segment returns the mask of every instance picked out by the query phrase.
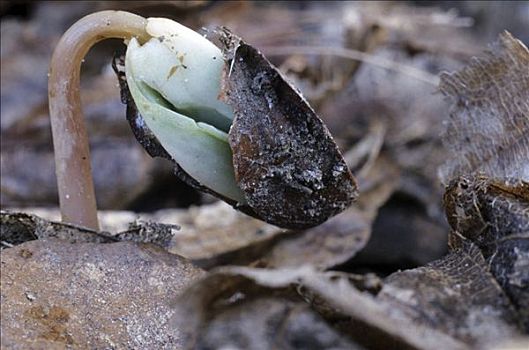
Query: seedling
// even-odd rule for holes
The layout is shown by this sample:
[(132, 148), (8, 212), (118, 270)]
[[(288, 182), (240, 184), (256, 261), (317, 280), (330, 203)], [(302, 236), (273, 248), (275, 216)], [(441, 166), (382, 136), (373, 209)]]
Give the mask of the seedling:
[(261, 53), (224, 28), (215, 33), (215, 44), (197, 33), (171, 20), (159, 18), (146, 19), (130, 13), (118, 11), (104, 11), (89, 15), (76, 23), (65, 33), (54, 52), (50, 68), (49, 97), (60, 204), (63, 221), (98, 229), (96, 201), (91, 173), (87, 135), (80, 106), (79, 89), (80, 64), (85, 54), (94, 43), (107, 38), (123, 38), (128, 45), (125, 57), (115, 59), (114, 64), (121, 86), (122, 97), (127, 106), (127, 117), (137, 139), (151, 155), (164, 157), (174, 162), (177, 175), (191, 186), (219, 197), (245, 213), (282, 227), (291, 228), (304, 228), (318, 225), (347, 207), (357, 195), (357, 186), (328, 130), (296, 89), (292, 87)]

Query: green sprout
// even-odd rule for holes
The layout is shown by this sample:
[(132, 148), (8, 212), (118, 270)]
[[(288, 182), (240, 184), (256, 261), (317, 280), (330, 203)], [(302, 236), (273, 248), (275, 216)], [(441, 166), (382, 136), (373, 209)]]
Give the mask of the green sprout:
[(154, 133), (162, 146), (189, 175), (205, 186), (224, 196), (240, 203), (245, 203), (244, 194), (235, 181), (231, 150), (228, 141), (228, 132), (233, 120), (233, 112), (229, 106), (218, 99), (220, 92), (220, 80), (224, 62), (221, 50), (199, 34), (171, 20), (161, 18), (147, 19), (146, 31), (153, 38), (141, 46), (134, 37), (129, 43), (126, 54), (126, 74), (128, 86), (138, 109), (150, 130)]

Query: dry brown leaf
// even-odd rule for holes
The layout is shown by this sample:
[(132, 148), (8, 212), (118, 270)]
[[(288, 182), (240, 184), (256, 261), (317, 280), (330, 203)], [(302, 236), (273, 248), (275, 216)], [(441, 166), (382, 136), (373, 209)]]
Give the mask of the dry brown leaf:
[(446, 215), (453, 230), (451, 244), (458, 246), (461, 239), (468, 239), (478, 246), (486, 261), (486, 265), (498, 283), (504, 290), (519, 313), (520, 320), (529, 334), (529, 183), (521, 180), (504, 180), (492, 179), (481, 176), (466, 176), (453, 181), (446, 191), (445, 198)]
[(529, 132), (529, 50), (509, 33), (504, 31), (497, 43), (482, 57), (476, 58), (469, 66), (458, 72), (442, 75), (440, 89), (453, 104), (448, 124), (443, 139), (444, 144), (452, 153), (452, 157), (438, 170), (442, 181), (449, 184), (444, 197), (446, 214), (453, 231), (451, 238), (452, 245), (460, 245), (462, 240), (469, 240), (478, 247), (491, 274), (504, 291), (518, 313), (519, 323), (529, 333)]
[(469, 242), (464, 244), (444, 257), (423, 267), (396, 273), (385, 279), (381, 292), (377, 295), (377, 300), (389, 308), (396, 319), (410, 319), (417, 323), (449, 335), (473, 347), (478, 348), (524, 334), (519, 325), (520, 319), (509, 299), (488, 270), (486, 262), (478, 248)]
[[(396, 348), (429, 349), (433, 348), (456, 349), (500, 347), (511, 339), (521, 338), (527, 331), (528, 271), (529, 185), (522, 181), (501, 181), (467, 177), (455, 182), (449, 187), (445, 198), (449, 220), (454, 230), (450, 237), (451, 247), (448, 255), (423, 267), (396, 273), (381, 281), (368, 276), (358, 276), (337, 272), (320, 273), (309, 265), (276, 269), (258, 269), (243, 267), (226, 267), (215, 270), (203, 280), (192, 286), (183, 296), (178, 305), (178, 315), (186, 315), (176, 323), (185, 322), (187, 339), (192, 342), (206, 335), (203, 331), (229, 314), (238, 314), (238, 324), (252, 324), (256, 318), (262, 323), (261, 316), (240, 311), (247, 305), (273, 295), (277, 303), (287, 305), (297, 298), (291, 293), (294, 286), (300, 296), (334, 328), (362, 346), (375, 349)], [(225, 334), (222, 339), (229, 344), (230, 334)]]
[[(383, 306), (372, 296), (353, 287), (346, 275), (337, 273), (319, 273), (305, 266), (292, 269), (269, 270), (241, 267), (221, 268), (190, 287), (179, 299), (175, 316), (175, 323), (178, 328), (183, 330), (188, 346), (193, 347), (196, 341), (204, 336), (204, 330), (208, 330), (210, 322), (231, 309), (265, 296), (276, 295), (282, 298), (282, 303), (286, 303), (294, 297), (292, 288), (301, 286), (304, 297), (311, 300), (311, 305), (329, 320), (349, 323), (347, 335), (355, 342), (372, 349), (396, 348), (429, 349), (438, 347), (441, 343), (445, 349), (467, 349), (464, 344), (446, 335), (415, 323), (410, 319), (392, 319), (390, 309)], [(257, 312), (246, 316), (242, 324), (252, 324), (254, 319), (262, 318)], [(230, 334), (225, 334), (225, 339), (230, 340)]]
[[(218, 319), (235, 312), (239, 315), (238, 324), (244, 325), (262, 322), (260, 313), (250, 313), (242, 314), (241, 309), (257, 300), (273, 296), (285, 305), (297, 299), (293, 293), (294, 287), (302, 298), (331, 325), (356, 343), (371, 349), (403, 348), (420, 349), (442, 348), (447, 349), (481, 348), (498, 344), (523, 335), (519, 315), (506, 295), (489, 271), (485, 260), (479, 249), (469, 241), (464, 241), (447, 256), (427, 266), (394, 274), (382, 281), (372, 277), (333, 272), (320, 273), (308, 266), (277, 269), (258, 269), (243, 267), (226, 267), (215, 270), (202, 280), (190, 287), (177, 303), (176, 324), (183, 329), (190, 344), (205, 336), (212, 323), (216, 323)], [(231, 334), (223, 334), (223, 341), (229, 343)], [(245, 332), (246, 336), (259, 338), (259, 334), (252, 335)], [(234, 342), (240, 335), (234, 334)]]
[(54, 238), (71, 243), (110, 243), (120, 241), (127, 241), (145, 243), (154, 243), (167, 249), (170, 245), (173, 237), (180, 228), (179, 226), (170, 224), (162, 224), (150, 222), (134, 222), (129, 224), (127, 229), (120, 232), (111, 233), (102, 231), (98, 232), (92, 230), (66, 223), (50, 221), (42, 218), (36, 215), (19, 212), (14, 212), (0, 211), (0, 241), (2, 248), (7, 247), (11, 247), (25, 242), (35, 240)]
[(352, 207), (317, 227), (301, 232), (285, 235), (266, 251), (262, 251), (258, 261), (260, 265), (270, 267), (292, 267), (309, 264), (319, 269), (325, 269), (343, 263), (352, 257), (365, 246), (370, 236), (372, 217), (371, 213), (363, 212), (356, 207)]
[[(204, 258), (193, 260), (204, 269), (222, 265), (241, 265), (256, 264), (260, 266), (276, 267), (283, 266), (297, 266), (301, 264), (309, 264), (320, 269), (325, 269), (344, 262), (361, 250), (369, 238), (371, 218), (369, 214), (360, 210), (356, 207), (352, 207), (324, 223), (312, 229), (298, 232), (277, 230), (267, 233), (263, 231), (246, 230), (247, 240), (238, 242), (239, 249), (232, 249), (222, 242), (234, 241), (226, 236), (231, 232), (223, 233), (222, 229), (217, 229), (206, 232), (209, 237), (205, 237), (202, 242), (200, 238), (203, 232), (197, 232), (194, 248), (202, 255), (207, 247), (205, 243), (210, 240), (213, 244), (217, 238), (220, 245), (215, 248), (226, 249), (216, 254), (210, 254)], [(263, 234), (251, 234), (254, 232), (263, 232)], [(189, 250), (182, 246), (182, 251)], [(235, 243), (230, 245), (235, 248)], [(232, 232), (239, 232), (239, 227), (237, 230)]]
[[(196, 262), (207, 261), (228, 252), (236, 251), (251, 244), (258, 244), (284, 232), (283, 230), (238, 212), (226, 203), (219, 201), (214, 203), (186, 209), (164, 209), (149, 213), (137, 213), (129, 211), (99, 211), (98, 214), (103, 232), (108, 232), (108, 236), (132, 236), (144, 232), (160, 233), (172, 230), (170, 242), (163, 243), (171, 253), (183, 256)], [(46, 237), (39, 234), (35, 235), (33, 232), (41, 232), (38, 222), (43, 222), (45, 226), (56, 225), (56, 230), (60, 231), (64, 224), (60, 223), (60, 214), (59, 209), (33, 208), (12, 209), (8, 212), (2, 212), (2, 221), (15, 218), (17, 222), (26, 223), (24, 218), (28, 218), (30, 224), (27, 229), (11, 228), (7, 226), (2, 226), (6, 233), (5, 239), (8, 243), (17, 244), (25, 241)], [(25, 234), (19, 239), (7, 234), (8, 231), (32, 232), (31, 234)], [(175, 231), (176, 222), (181, 229)]]
[(143, 220), (147, 219), (157, 222), (176, 222), (182, 226), (182, 230), (174, 236), (170, 251), (186, 257), (196, 262), (208, 261), (226, 253), (238, 250), (252, 244), (258, 244), (284, 232), (284, 230), (237, 212), (230, 206), (222, 202), (218, 202), (213, 204), (193, 207), (186, 211), (182, 210), (179, 216), (174, 215), (174, 211), (166, 210), (153, 215), (142, 215)]
[(253, 349), (257, 350), (278, 349), (291, 350), (304, 349), (330, 349), (357, 350), (364, 349), (359, 346), (329, 326), (321, 316), (316, 313), (305, 303), (298, 301), (291, 301), (275, 297), (263, 296), (242, 301), (213, 315), (211, 319), (197, 337), (197, 341), (193, 348), (200, 349), (216, 349), (226, 347), (241, 349)]
[(104, 243), (115, 242), (116, 240), (109, 236), (101, 233), (67, 224), (51, 222), (41, 218), (35, 215), (18, 212), (12, 212), (0, 211), (0, 240), (2, 243), (2, 248), (9, 247), (37, 239), (58, 238), (73, 243)]
[(452, 108), (443, 139), (446, 148), (450, 151), (451, 157), (439, 170), (440, 179), (446, 184), (452, 179), (460, 175), (480, 173), (493, 177), (519, 178), (529, 182), (529, 51), (523, 43), (515, 38), (508, 32), (504, 32), (497, 43), (483, 56), (474, 59), (470, 65), (458, 72), (441, 74), (440, 90), (452, 104)]

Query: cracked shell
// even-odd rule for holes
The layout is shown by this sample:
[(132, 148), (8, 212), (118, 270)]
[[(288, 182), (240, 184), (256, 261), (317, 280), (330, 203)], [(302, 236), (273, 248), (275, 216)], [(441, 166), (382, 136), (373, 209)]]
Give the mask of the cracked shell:
[(221, 39), (224, 45), (224, 53), (227, 59), (222, 84), (221, 98), (234, 110), (235, 117), (229, 133), (229, 142), (232, 150), (236, 181), (245, 194), (247, 202), (265, 221), (287, 228), (303, 228), (315, 226), (348, 207), (357, 196), (357, 185), (328, 130), (300, 93), (293, 88), (280, 73), (260, 52), (225, 30)]

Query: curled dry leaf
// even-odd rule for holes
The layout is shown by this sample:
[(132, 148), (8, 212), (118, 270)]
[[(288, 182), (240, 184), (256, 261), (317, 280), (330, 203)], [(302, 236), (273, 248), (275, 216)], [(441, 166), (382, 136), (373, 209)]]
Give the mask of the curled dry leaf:
[(520, 323), (529, 333), (529, 161), (529, 50), (522, 43), (511, 36), (508, 32), (504, 32), (498, 41), (484, 57), (476, 58), (469, 66), (458, 72), (442, 75), (440, 89), (454, 103), (443, 141), (447, 148), (456, 154), (438, 171), (442, 180), (449, 185), (444, 196), (444, 202), (447, 218), (453, 231), (451, 241), (456, 246), (460, 240), (469, 240), (479, 248), (492, 275), (504, 291), (518, 313)]
[(453, 156), (438, 170), (441, 179), (446, 185), (452, 179), (460, 175), (480, 173), (493, 177), (510, 177), (529, 181), (529, 51), (522, 42), (512, 37), (508, 32), (504, 32), (499, 40), (485, 56), (474, 59), (470, 65), (462, 70), (454, 73), (441, 75), (440, 90), (453, 105), (443, 138), (445, 146)]
[(521, 321), (529, 333), (529, 183), (521, 180), (504, 180), (492, 179), (481, 176), (466, 176), (454, 180), (448, 188), (444, 198), (447, 218), (454, 232), (452, 243), (458, 245), (458, 236), (471, 241), (480, 249), (493, 276), (506, 293), (519, 313)]
[(211, 349), (226, 347), (244, 348), (260, 350), (273, 349), (329, 349), (358, 350), (362, 348), (329, 326), (321, 316), (311, 310), (309, 306), (302, 302), (291, 301), (275, 297), (262, 296), (253, 300), (247, 300), (212, 316), (206, 327), (197, 338), (197, 342), (194, 348)]
[(377, 300), (390, 309), (395, 319), (406, 319), (446, 334), (473, 347), (479, 348), (524, 334), (519, 326), (520, 318), (508, 297), (488, 270), (486, 262), (478, 248), (470, 242), (464, 242), (444, 257), (423, 267), (396, 273), (385, 279)]

